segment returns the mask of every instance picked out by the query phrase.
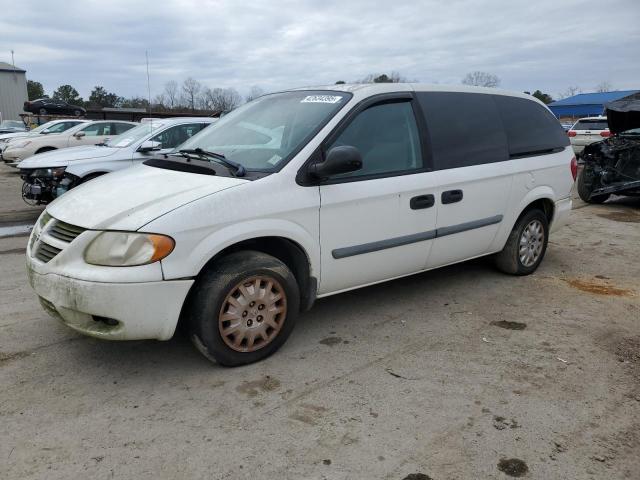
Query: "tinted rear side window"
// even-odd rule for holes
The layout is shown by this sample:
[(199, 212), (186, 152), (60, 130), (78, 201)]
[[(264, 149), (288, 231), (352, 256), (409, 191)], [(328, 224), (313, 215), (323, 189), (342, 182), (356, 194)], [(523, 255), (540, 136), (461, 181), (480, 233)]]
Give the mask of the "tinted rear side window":
[(533, 101), (522, 98), (506, 96), (494, 95), (507, 135), (510, 156), (524, 156), (531, 155), (569, 146), (569, 140), (558, 120), (545, 108)]
[(436, 170), (469, 166), (508, 160), (507, 140), (497, 107), (491, 95), (471, 93), (439, 92), (418, 92), (417, 97), (426, 119), (432, 150), (434, 166)]

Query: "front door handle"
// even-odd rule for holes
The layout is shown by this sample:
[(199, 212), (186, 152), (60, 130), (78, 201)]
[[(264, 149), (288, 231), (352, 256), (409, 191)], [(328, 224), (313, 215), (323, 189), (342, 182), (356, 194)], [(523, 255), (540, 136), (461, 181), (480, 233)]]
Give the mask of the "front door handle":
[(435, 203), (434, 195), (430, 194), (422, 195), (411, 198), (410, 203), (410, 208), (414, 210), (420, 209), (424, 209), (432, 207)]
[(441, 200), (442, 204), (447, 204), (459, 202), (463, 199), (463, 190), (451, 190), (443, 192), (441, 196)]

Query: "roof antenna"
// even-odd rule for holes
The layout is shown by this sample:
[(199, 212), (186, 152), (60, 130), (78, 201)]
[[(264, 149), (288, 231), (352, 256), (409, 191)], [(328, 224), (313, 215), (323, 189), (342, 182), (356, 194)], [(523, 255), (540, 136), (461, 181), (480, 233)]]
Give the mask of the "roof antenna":
[(151, 104), (150, 82), (149, 65), (149, 61), (148, 50), (145, 50), (146, 62), (147, 83), (148, 95), (148, 109), (150, 121), (150, 129), (152, 132), (152, 125)]

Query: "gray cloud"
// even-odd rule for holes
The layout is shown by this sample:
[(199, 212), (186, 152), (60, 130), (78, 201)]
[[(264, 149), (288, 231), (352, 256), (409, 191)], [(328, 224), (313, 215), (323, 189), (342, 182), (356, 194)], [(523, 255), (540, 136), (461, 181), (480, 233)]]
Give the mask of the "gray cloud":
[(381, 2), (360, 0), (348, 1), (206, 1), (83, 1), (49, 2), (0, 0), (4, 13), (0, 19), (0, 60), (9, 61), (11, 49), (15, 50), (16, 64), (27, 70), (28, 78), (43, 82), (48, 93), (61, 84), (72, 83), (85, 98), (93, 86), (101, 85), (124, 96), (146, 95), (145, 49), (150, 53), (152, 93), (159, 93), (165, 81), (193, 77), (211, 87), (234, 87), (244, 93), (254, 84), (268, 91), (290, 87), (357, 80), (372, 72), (398, 71), (406, 77), (428, 83), (458, 83), (467, 71), (482, 70), (498, 74), (505, 89), (521, 90), (542, 89), (555, 95), (570, 85), (578, 85), (586, 92), (605, 79), (618, 89), (640, 88), (640, 64), (638, 59), (640, 4), (637, 0), (614, 0), (590, 6), (579, 0), (497, 1), (458, 0)]

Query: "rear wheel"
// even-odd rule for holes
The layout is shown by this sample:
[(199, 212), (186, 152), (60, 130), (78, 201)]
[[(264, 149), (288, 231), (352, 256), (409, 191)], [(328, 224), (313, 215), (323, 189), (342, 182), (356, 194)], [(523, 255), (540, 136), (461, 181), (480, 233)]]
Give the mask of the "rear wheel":
[(284, 263), (272, 256), (256, 251), (243, 251), (230, 254), (211, 265), (202, 275), (193, 289), (188, 307), (189, 335), (196, 347), (208, 358), (226, 366), (238, 366), (258, 361), (274, 353), (286, 340), (293, 329), (299, 310), (299, 289), (295, 277)]
[(498, 269), (505, 273), (516, 275), (527, 275), (532, 273), (537, 269), (545, 254), (548, 241), (548, 221), (545, 213), (538, 209), (533, 209), (524, 213), (517, 221), (511, 232), (503, 250), (495, 255), (495, 262)]
[(39, 110), (39, 114), (42, 115), (46, 115), (48, 113), (46, 109), (47, 108), (40, 108)]
[(610, 194), (606, 194), (593, 196), (591, 195), (592, 191), (596, 189), (596, 185), (594, 183), (595, 177), (592, 170), (590, 168), (584, 167), (579, 174), (577, 180), (577, 190), (579, 195), (582, 200), (588, 203), (600, 204), (606, 201), (610, 196)]
[(78, 117), (82, 115), (82, 112), (81, 111), (76, 109), (76, 111), (75, 109), (73, 113), (74, 115), (74, 116)]

